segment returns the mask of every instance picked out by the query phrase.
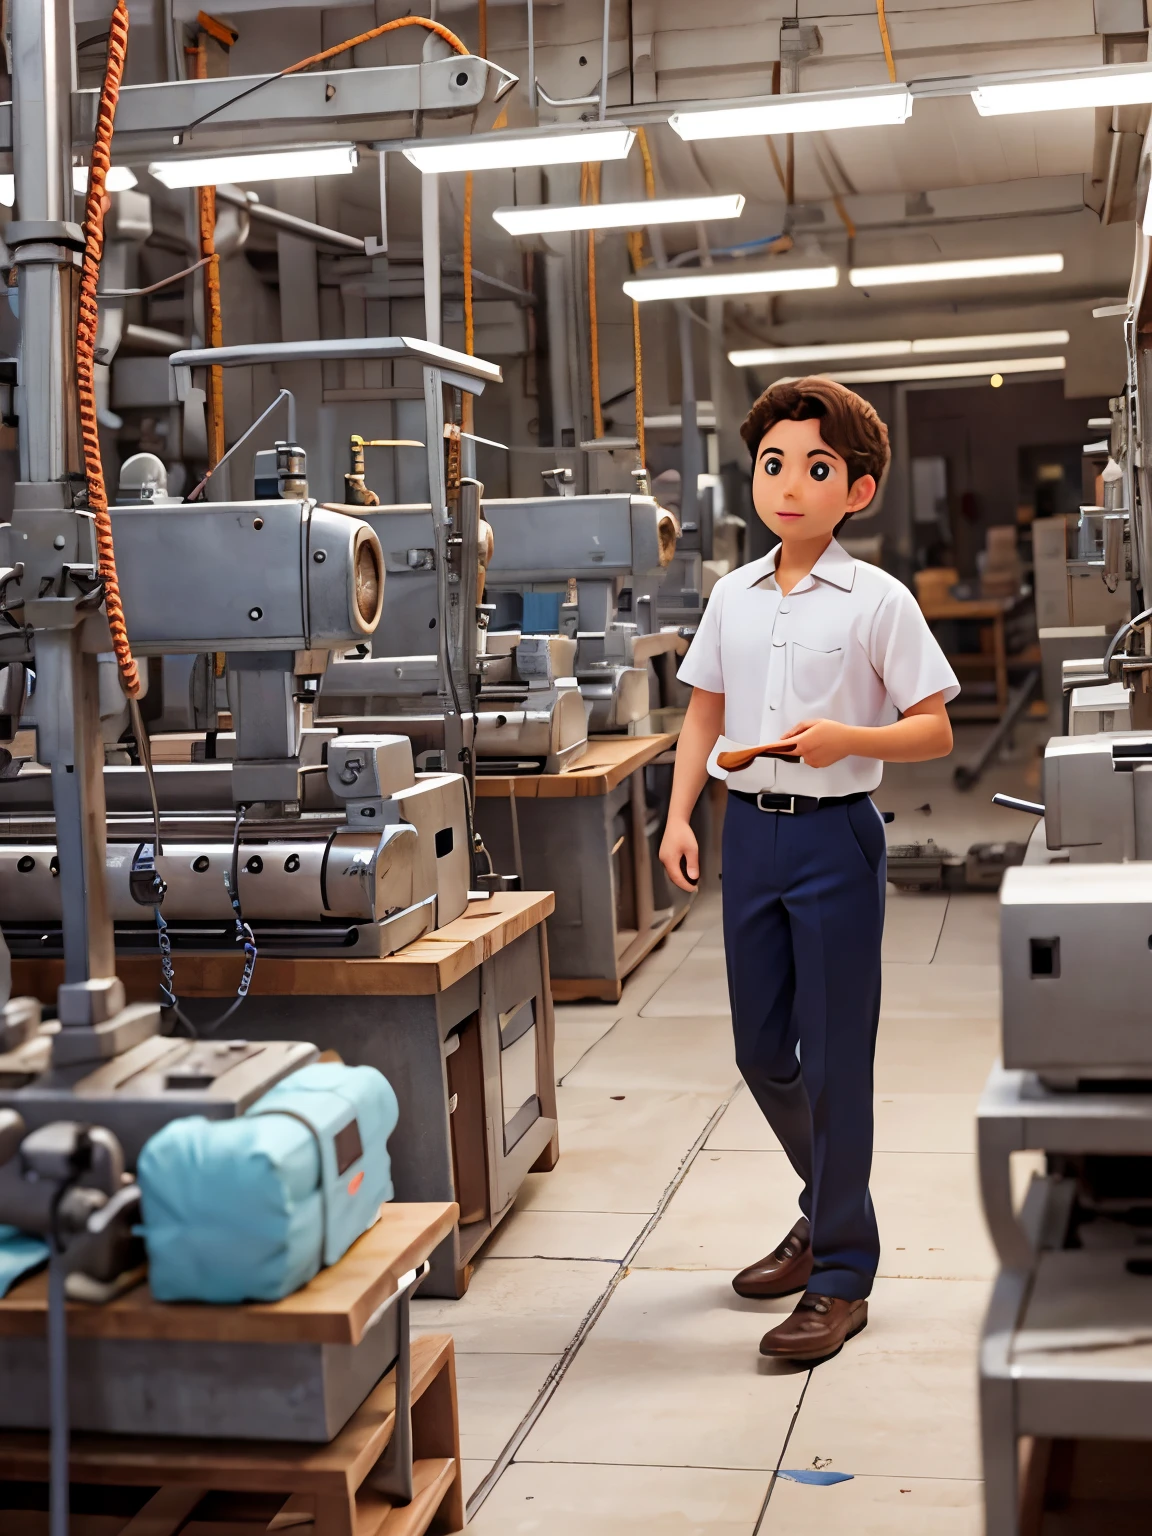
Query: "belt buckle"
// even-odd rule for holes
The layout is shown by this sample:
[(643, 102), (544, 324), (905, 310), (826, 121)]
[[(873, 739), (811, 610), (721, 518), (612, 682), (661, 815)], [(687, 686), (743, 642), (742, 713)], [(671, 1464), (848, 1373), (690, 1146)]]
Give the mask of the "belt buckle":
[(757, 808), (762, 812), (795, 815), (795, 795), (788, 796), (789, 804), (785, 806), (764, 806), (763, 801), (764, 795), (772, 792), (760, 791), (757, 795)]

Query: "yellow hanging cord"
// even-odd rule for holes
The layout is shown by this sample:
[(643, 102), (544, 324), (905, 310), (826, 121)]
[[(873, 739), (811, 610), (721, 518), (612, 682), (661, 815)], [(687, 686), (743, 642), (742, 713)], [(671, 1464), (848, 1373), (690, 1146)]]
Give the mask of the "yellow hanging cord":
[[(587, 233), (587, 275), (590, 330), (590, 379), (593, 426), (593, 436), (597, 439), (604, 437), (603, 415), (601, 406), (600, 365), (597, 300), (595, 242), (595, 232), (591, 229)], [(583, 164), (581, 175), (581, 202), (599, 203), (600, 197), (600, 164)]]
[(646, 134), (645, 127), (641, 126), (636, 129), (637, 140), (640, 147), (643, 164), (646, 196), (650, 199), (655, 198), (655, 181), (653, 164)]
[(885, 0), (876, 0), (877, 18), (890, 80), (893, 84), (897, 81), (897, 77), (885, 11)]

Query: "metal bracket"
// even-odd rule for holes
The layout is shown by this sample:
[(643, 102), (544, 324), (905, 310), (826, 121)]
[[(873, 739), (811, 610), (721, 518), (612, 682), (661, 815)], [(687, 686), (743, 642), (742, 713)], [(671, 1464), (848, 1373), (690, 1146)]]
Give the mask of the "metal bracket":
[(410, 1302), (412, 1293), (431, 1267), (425, 1262), (402, 1279), (397, 1293), (387, 1304), (397, 1306), (398, 1353), (394, 1369), (396, 1386), (393, 1432), (388, 1445), (365, 1481), (374, 1490), (387, 1496), (397, 1505), (409, 1505), (413, 1496), (413, 1455), (411, 1409), (411, 1369)]

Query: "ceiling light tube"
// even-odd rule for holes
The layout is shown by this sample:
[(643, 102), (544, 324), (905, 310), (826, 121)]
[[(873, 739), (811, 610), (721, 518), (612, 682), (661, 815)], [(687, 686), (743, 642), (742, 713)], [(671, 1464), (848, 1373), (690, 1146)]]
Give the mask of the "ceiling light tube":
[(1128, 66), (1108, 66), (1091, 70), (1001, 77), (989, 79), (972, 91), (971, 96), (980, 114), (986, 116), (1152, 103), (1152, 70), (1146, 62)]
[(926, 354), (956, 352), (968, 352), (1011, 349), (1024, 347), (1063, 346), (1069, 342), (1070, 334), (1065, 328), (1044, 331), (962, 336), (913, 340), (911, 346), (912, 354)]
[(941, 281), (955, 281), (1053, 273), (1063, 271), (1064, 259), (1060, 252), (1032, 255), (953, 260), (854, 268), (849, 271), (849, 280), (852, 286), (860, 288)]
[(746, 204), (743, 194), (724, 195), (659, 199), (577, 206), (502, 207), (493, 211), (493, 220), (513, 236), (601, 229), (637, 229), (656, 224), (683, 223), (738, 218)]
[(637, 301), (690, 299), (700, 297), (722, 297), (831, 288), (838, 284), (840, 270), (835, 266), (803, 268), (780, 268), (750, 272), (725, 272), (716, 270), (629, 280), (623, 284), (624, 293)]
[(880, 357), (896, 357), (912, 355), (912, 342), (904, 340), (872, 342), (765, 347), (731, 351), (728, 355), (729, 362), (738, 367), (744, 367), (779, 364), (823, 362), (840, 359), (847, 360)]
[(635, 131), (624, 127), (590, 128), (561, 131), (547, 129), (534, 133), (516, 134), (503, 132), (478, 135), (472, 138), (439, 143), (431, 141), (403, 146), (403, 154), (424, 174), (574, 164), (626, 159), (635, 139)]
[[(115, 192), (133, 189), (137, 184), (137, 176), (128, 166), (111, 166), (107, 173), (105, 185), (108, 192)], [(89, 167), (81, 165), (72, 167), (73, 190), (76, 195), (85, 195), (88, 189)]]
[(971, 360), (948, 363), (897, 365), (885, 368), (839, 371), (828, 371), (823, 375), (845, 384), (858, 384), (944, 380), (1011, 374), (1063, 371), (1067, 363), (1063, 355), (990, 360)]
[(923, 339), (766, 347), (732, 351), (728, 355), (731, 364), (740, 367), (876, 358), (1014, 349), (1023, 347), (1062, 346), (1069, 342), (1069, 331), (1061, 330), (962, 336)]
[(149, 164), (149, 173), (169, 189), (347, 174), (351, 173), (358, 163), (358, 151), (353, 144), (340, 144), (287, 150), (265, 151), (205, 158), (158, 161)]
[(675, 113), (669, 118), (670, 125), (684, 140), (695, 140), (809, 132), (903, 124), (911, 114), (913, 99), (906, 85), (898, 84), (855, 91), (823, 92), (769, 97), (754, 103)]

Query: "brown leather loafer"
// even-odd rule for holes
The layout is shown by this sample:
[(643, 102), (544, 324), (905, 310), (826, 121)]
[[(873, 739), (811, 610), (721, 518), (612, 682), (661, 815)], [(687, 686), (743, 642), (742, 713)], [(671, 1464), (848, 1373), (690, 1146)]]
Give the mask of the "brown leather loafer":
[(802, 1362), (820, 1362), (837, 1353), (844, 1343), (864, 1329), (868, 1319), (868, 1303), (863, 1299), (850, 1301), (806, 1292), (789, 1318), (766, 1334), (760, 1342), (760, 1354), (772, 1358)]
[(732, 1285), (737, 1294), (748, 1299), (763, 1299), (776, 1298), (803, 1291), (811, 1275), (813, 1261), (808, 1220), (802, 1216), (792, 1230), (774, 1252), (740, 1272), (733, 1280)]

